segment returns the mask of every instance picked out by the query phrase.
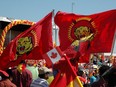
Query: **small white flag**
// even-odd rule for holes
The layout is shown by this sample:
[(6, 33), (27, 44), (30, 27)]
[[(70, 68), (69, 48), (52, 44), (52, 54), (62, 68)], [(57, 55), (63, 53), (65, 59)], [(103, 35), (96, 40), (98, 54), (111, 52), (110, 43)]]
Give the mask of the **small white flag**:
[(60, 60), (62, 55), (62, 52), (59, 47), (56, 47), (54, 48), (42, 56), (45, 58), (45, 59), (48, 66), (50, 66)]

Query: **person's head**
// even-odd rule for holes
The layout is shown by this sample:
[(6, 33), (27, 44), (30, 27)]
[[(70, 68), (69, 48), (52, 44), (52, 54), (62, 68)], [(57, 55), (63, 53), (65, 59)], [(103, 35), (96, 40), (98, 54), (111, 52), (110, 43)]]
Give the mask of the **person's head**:
[(85, 71), (79, 70), (77, 74), (77, 75), (82, 76), (83, 76), (84, 72)]
[(39, 70), (39, 77), (41, 78), (48, 79), (49, 78), (49, 74), (53, 71), (52, 70), (47, 68), (48, 67), (40, 67)]

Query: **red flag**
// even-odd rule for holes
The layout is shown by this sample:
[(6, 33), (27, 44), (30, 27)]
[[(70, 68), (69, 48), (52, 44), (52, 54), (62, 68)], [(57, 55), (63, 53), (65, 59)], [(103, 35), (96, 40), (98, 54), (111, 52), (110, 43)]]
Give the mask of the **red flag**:
[[(40, 51), (39, 52), (36, 50), (35, 53), (38, 53), (38, 55), (36, 55), (37, 58), (39, 58), (39, 56), (41, 56), (41, 55), (39, 55), (39, 54), (43, 54), (50, 50), (53, 48), (53, 43), (52, 43), (52, 12), (51, 12), (42, 19), (35, 24), (37, 23), (25, 31), (18, 35), (15, 39), (14, 38), (6, 48), (4, 51), (2, 55), (0, 58), (1, 60), (4, 60), (4, 59), (7, 60), (7, 63), (5, 61), (0, 61), (0, 64), (3, 64), (3, 65), (0, 65), (0, 68), (3, 68), (6, 67), (7, 64), (8, 64), (8, 62), (11, 62), (13, 60), (14, 61), (14, 60), (17, 60), (17, 58), (19, 58), (21, 56), (26, 53), (28, 55), (31, 52), (31, 50), (34, 50), (35, 47), (39, 46), (39, 49)], [(35, 57), (32, 58), (35, 59)], [(3, 66), (4, 65), (4, 67)], [(34, 52), (33, 52), (34, 53)]]
[(86, 54), (80, 56), (80, 57), (78, 61), (80, 63), (89, 63), (90, 59), (90, 53), (86, 53)]
[(41, 46), (38, 46), (34, 47), (32, 51), (28, 54), (26, 59), (33, 59), (34, 60), (43, 59), (42, 55)]
[(58, 69), (60, 71), (58, 73), (50, 85), (50, 87), (83, 87), (83, 86), (78, 77), (75, 71), (74, 70), (74, 69), (71, 64), (69, 60), (70, 59), (65, 56), (65, 60), (62, 60), (57, 63), (54, 65), (55, 69)]
[(71, 13), (61, 12), (59, 11), (56, 15), (54, 20), (57, 25), (58, 25), (59, 29), (60, 46), (61, 50), (63, 51), (67, 49), (75, 40), (84, 41), (89, 41), (88, 47), (87, 51), (88, 50), (93, 53), (102, 52), (110, 52), (111, 50), (114, 34), (115, 31), (116, 33), (116, 10), (110, 10), (108, 11), (107, 11), (99, 13), (88, 15), (80, 15)]

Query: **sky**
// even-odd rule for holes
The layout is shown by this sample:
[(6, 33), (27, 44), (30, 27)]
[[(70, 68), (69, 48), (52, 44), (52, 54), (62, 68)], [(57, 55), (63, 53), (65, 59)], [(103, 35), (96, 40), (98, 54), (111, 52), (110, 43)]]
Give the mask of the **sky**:
[[(28, 20), (36, 22), (43, 18), (46, 15), (54, 9), (56, 14), (57, 11), (72, 12), (76, 14), (88, 15), (101, 12), (109, 10), (116, 9), (116, 0), (0, 0), (0, 16), (5, 17), (16, 19)], [(116, 44), (115, 43), (114, 49), (115, 54), (116, 52)], [(116, 43), (116, 41), (114, 42)]]
[(35, 22), (41, 19), (42, 18), (47, 14), (54, 9), (56, 11), (54, 12), (60, 11), (71, 12), (81, 14), (91, 14), (104, 11), (114, 9), (116, 9), (116, 0), (0, 0), (0, 16), (3, 16), (16, 19), (26, 19), (31, 21), (35, 21)]

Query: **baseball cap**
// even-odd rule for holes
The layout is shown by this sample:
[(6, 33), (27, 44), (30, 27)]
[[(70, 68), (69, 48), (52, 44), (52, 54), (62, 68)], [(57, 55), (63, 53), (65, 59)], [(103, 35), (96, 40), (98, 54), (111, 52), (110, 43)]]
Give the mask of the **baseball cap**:
[(40, 67), (39, 70), (39, 74), (44, 74), (52, 72), (52, 70), (47, 68), (48, 67)]

